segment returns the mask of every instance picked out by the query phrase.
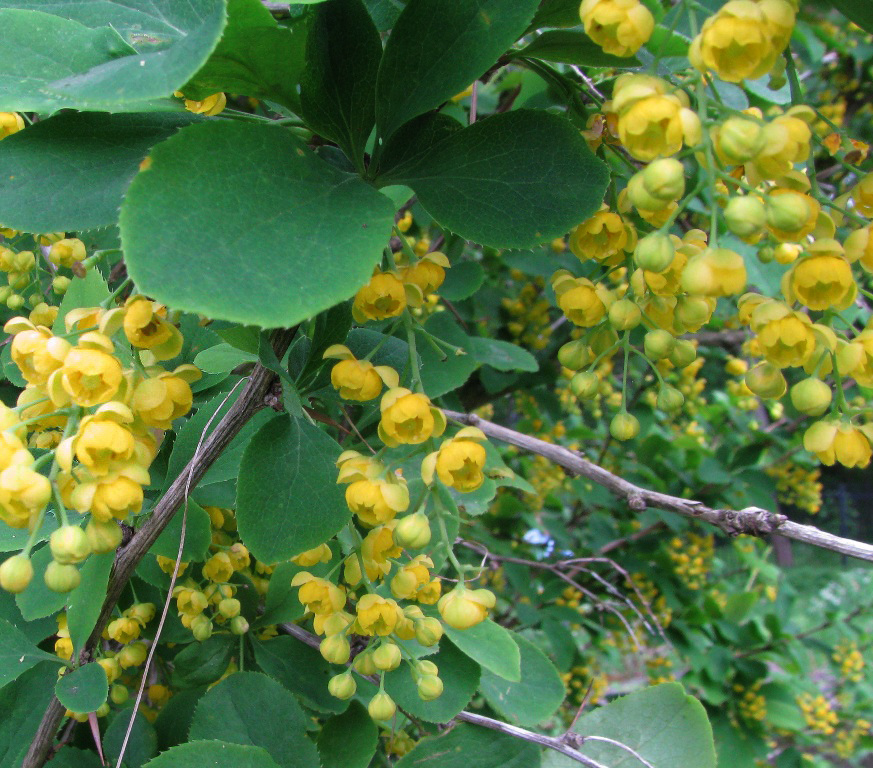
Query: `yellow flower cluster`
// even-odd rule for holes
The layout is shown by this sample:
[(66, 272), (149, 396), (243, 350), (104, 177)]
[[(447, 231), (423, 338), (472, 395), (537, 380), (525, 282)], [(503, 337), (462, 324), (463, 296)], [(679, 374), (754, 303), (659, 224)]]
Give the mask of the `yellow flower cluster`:
[(820, 481), (821, 472), (817, 469), (812, 470), (791, 462), (787, 462), (766, 469), (767, 474), (775, 480), (777, 497), (780, 504), (796, 507), (812, 514), (818, 513), (821, 508), (823, 487)]
[(747, 686), (738, 683), (733, 685), (733, 690), (736, 696), (737, 713), (740, 718), (748, 722), (759, 722), (763, 721), (767, 713), (766, 699), (760, 692), (763, 682), (759, 680)]
[[(13, 528), (37, 528), (52, 496), (60, 526), (49, 539), (53, 559), (45, 573), (45, 583), (53, 590), (66, 593), (81, 581), (77, 567), (92, 553), (110, 552), (119, 545), (123, 533), (117, 522), (139, 512), (143, 501), (143, 486), (149, 482), (148, 468), (157, 453), (163, 431), (191, 409), (193, 396), (189, 384), (201, 376), (195, 366), (183, 365), (169, 372), (156, 363), (178, 356), (182, 343), (181, 333), (167, 318), (166, 308), (141, 296), (131, 296), (123, 307), (74, 309), (63, 318), (67, 333), (61, 336), (23, 316), (8, 320), (4, 330), (12, 335), (9, 355), (28, 384), (19, 396), (17, 409), (3, 408), (0, 445), (0, 519)], [(0, 566), (0, 586), (18, 593), (27, 587), (34, 573), (29, 559), (30, 546)], [(85, 529), (66, 523), (66, 507), (91, 516)], [(121, 359), (130, 360), (133, 353), (139, 357), (137, 365), (126, 368)], [(38, 461), (29, 449), (29, 445), (45, 451)], [(48, 476), (38, 471), (48, 461), (53, 462)]]
[(668, 554), (673, 564), (675, 574), (689, 589), (698, 590), (705, 585), (707, 576), (711, 568), (712, 559), (714, 554), (714, 539), (712, 535), (700, 535), (690, 532), (685, 540), (679, 537), (672, 538), (669, 543)]
[(352, 309), (353, 316), (356, 322), (363, 323), (372, 320), (383, 320), (401, 315), (408, 306), (420, 307), (427, 296), (434, 293), (442, 284), (445, 278), (445, 269), (451, 265), (445, 255), (437, 251), (423, 254), (415, 264), (400, 266), (397, 270), (386, 271), (376, 268), (368, 283), (361, 288), (355, 296)]
[(845, 680), (856, 683), (861, 682), (864, 676), (863, 672), (865, 665), (865, 660), (856, 643), (847, 641), (841, 641), (835, 648), (832, 654), (832, 659), (840, 667), (840, 676)]
[(839, 720), (829, 701), (822, 694), (816, 695), (804, 693), (797, 697), (797, 703), (800, 708), (809, 729), (815, 733), (827, 736), (834, 734)]

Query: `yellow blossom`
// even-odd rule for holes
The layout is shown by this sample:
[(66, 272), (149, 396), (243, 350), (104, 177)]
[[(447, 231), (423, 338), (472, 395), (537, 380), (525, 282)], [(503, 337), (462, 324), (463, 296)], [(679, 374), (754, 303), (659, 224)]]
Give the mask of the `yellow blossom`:
[(601, 282), (596, 285), (586, 278), (573, 278), (566, 270), (561, 270), (552, 277), (552, 283), (557, 299), (558, 306), (571, 322), (580, 327), (592, 327), (598, 324), (606, 314), (607, 304), (611, 302), (611, 297)]
[(353, 513), (357, 515), (362, 524), (368, 527), (373, 527), (387, 522), (395, 517), (399, 513), (407, 510), (410, 502), (408, 489), (405, 482), (380, 479), (363, 479), (352, 483), (347, 488), (345, 494), (346, 502)]
[(166, 320), (167, 310), (163, 305), (140, 296), (135, 296), (128, 299), (125, 305), (122, 326), (126, 337), (133, 347), (150, 350), (156, 360), (169, 360), (178, 355), (181, 351), (183, 341), (182, 336), (178, 329)]
[(837, 462), (849, 468), (869, 466), (871, 456), (871, 446), (866, 433), (846, 422), (820, 421), (810, 426), (804, 434), (804, 448), (815, 454), (824, 465), (831, 466)]
[(486, 451), (481, 443), (487, 439), (478, 428), (468, 427), (461, 430), (456, 437), (443, 442), (438, 451), (428, 456), (422, 464), (422, 474), (426, 484), (432, 483), (434, 470), (443, 484), (462, 492), (470, 492), (480, 488), (484, 481), (483, 471), (486, 460)]
[(377, 269), (367, 284), (358, 291), (354, 299), (352, 311), (356, 322), (363, 323), (369, 320), (380, 320), (400, 315), (406, 307), (407, 302), (406, 293), (403, 282), (394, 274), (389, 272), (382, 272)]
[(632, 251), (635, 244), (635, 236), (632, 241), (628, 233), (633, 231), (620, 215), (605, 208), (580, 224), (572, 231), (569, 240), (569, 248), (583, 263), (590, 259), (595, 259), (609, 265), (618, 264), (624, 259), (624, 251)]
[(323, 543), (317, 547), (303, 552), (296, 556), (291, 558), (292, 562), (303, 567), (310, 567), (319, 563), (327, 562), (331, 559), (332, 555), (331, 549), (327, 543)]
[(345, 606), (346, 594), (344, 589), (323, 578), (316, 577), (305, 571), (301, 571), (294, 576), (291, 583), (292, 587), (300, 587), (298, 598), (308, 611), (317, 614), (328, 614), (338, 612)]
[(24, 129), (25, 125), (24, 121), (21, 115), (15, 112), (0, 112), (0, 140), (20, 131)]
[[(107, 402), (114, 397), (122, 383), (122, 369), (119, 360), (113, 356), (101, 350), (77, 346), (68, 352), (60, 369), (60, 385), (72, 401), (78, 405), (88, 407)], [(50, 386), (49, 390), (53, 400), (57, 397), (55, 387)]]
[(802, 366), (814, 352), (816, 340), (811, 321), (807, 315), (793, 310), (783, 302), (775, 301), (767, 301), (758, 306), (752, 313), (751, 327), (757, 333), (762, 353), (767, 360), (779, 367)]
[(25, 464), (14, 464), (0, 472), (0, 518), (12, 528), (25, 528), (45, 506), (51, 497), (51, 485), (46, 477)]
[(382, 597), (373, 593), (368, 593), (359, 600), (356, 607), (356, 618), (353, 630), (358, 634), (369, 636), (377, 635), (382, 636), (390, 635), (398, 624), (404, 617), (401, 609), (394, 599)]
[(629, 57), (636, 53), (650, 38), (654, 29), (654, 18), (649, 10), (638, 0), (583, 0), (579, 9), (580, 18), (589, 37), (607, 53), (622, 57)]
[(165, 430), (171, 429), (172, 422), (188, 413), (193, 405), (193, 396), (189, 382), (200, 377), (200, 373), (192, 366), (183, 366), (186, 370), (182, 375), (166, 372), (139, 381), (134, 388), (130, 403), (140, 420), (149, 427)]
[(433, 407), (428, 397), (421, 393), (413, 393), (407, 389), (398, 387), (388, 390), (383, 396), (380, 404), (381, 418), (378, 429), (380, 439), (387, 445), (392, 447), (401, 444), (419, 444), (431, 437), (442, 435), (446, 424), (445, 417), (439, 409)]
[(822, 310), (831, 308), (844, 309), (851, 305), (855, 298), (857, 290), (851, 268), (848, 262), (840, 252), (832, 251), (810, 252), (797, 261), (783, 279), (783, 293), (789, 301), (795, 299), (808, 308), (814, 310)]

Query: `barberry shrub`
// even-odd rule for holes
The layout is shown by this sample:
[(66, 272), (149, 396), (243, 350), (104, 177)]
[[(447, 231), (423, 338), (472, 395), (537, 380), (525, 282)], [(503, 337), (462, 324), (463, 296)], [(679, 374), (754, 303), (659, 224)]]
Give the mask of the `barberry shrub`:
[(63, 4), (0, 3), (0, 305), (5, 335), (0, 356), (0, 766), (80, 765), (273, 767), (647, 765), (655, 768), (862, 765), (871, 748), (870, 573), (836, 558), (873, 561), (853, 486), (873, 454), (873, 279), (873, 170), (868, 163), (873, 15), (864, 3), (787, 0), (334, 0), (263, 4), (258, 0), (155, 0), (144, 6), (71, 0)]

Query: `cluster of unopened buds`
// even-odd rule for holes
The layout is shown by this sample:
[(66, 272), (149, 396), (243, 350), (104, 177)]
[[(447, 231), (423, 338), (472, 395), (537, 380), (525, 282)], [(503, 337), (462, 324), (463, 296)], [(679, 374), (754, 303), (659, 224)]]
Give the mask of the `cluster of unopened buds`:
[[(158, 364), (178, 356), (184, 340), (163, 306), (142, 296), (132, 295), (122, 307), (73, 309), (63, 318), (65, 334), (21, 316), (7, 321), (5, 331), (11, 335), (10, 354), (26, 383), (15, 408), (3, 408), (0, 444), (0, 519), (9, 526), (32, 531), (26, 549), (0, 565), (0, 585), (10, 592), (22, 592), (34, 577), (30, 554), (50, 502), (59, 526), (48, 538), (52, 557), (44, 574), (45, 584), (57, 592), (69, 592), (81, 582), (78, 568), (90, 554), (112, 552), (122, 541), (120, 522), (142, 510), (143, 486), (149, 483), (149, 466), (157, 453), (164, 431), (191, 409), (193, 397), (190, 384), (201, 376), (193, 365), (182, 365), (170, 371)], [(68, 521), (67, 509), (89, 517), (85, 527)]]

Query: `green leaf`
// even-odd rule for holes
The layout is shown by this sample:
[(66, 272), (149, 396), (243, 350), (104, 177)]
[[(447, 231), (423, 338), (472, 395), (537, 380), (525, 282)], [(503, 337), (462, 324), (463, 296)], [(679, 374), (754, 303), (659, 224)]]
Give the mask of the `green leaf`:
[(0, 768), (20, 768), (23, 758), (40, 723), (46, 708), (54, 694), (54, 685), (57, 679), (57, 664), (44, 662), (22, 674), (20, 678), (0, 689)]
[[(50, 4), (38, 4), (39, 10), (0, 9), (0, 26), (4, 31), (0, 45), (0, 110), (51, 112), (64, 108), (74, 108), (84, 111), (140, 111), (150, 102), (170, 96), (201, 67), (218, 42), (226, 21), (225, 3), (221, 0), (190, 0), (182, 4), (172, 0), (153, 0), (137, 12), (139, 28), (134, 32), (133, 14), (118, 2), (101, 6), (100, 21), (92, 10), (85, 11), (86, 24), (73, 20), (89, 3), (80, 0), (54, 6), (58, 16), (43, 12)], [(127, 25), (126, 36), (121, 36), (119, 28)], [(165, 108), (181, 108), (168, 104)]]
[(58, 664), (59, 659), (41, 650), (20, 630), (4, 619), (0, 619), (0, 689), (42, 661), (53, 661)]
[(306, 65), (300, 85), (300, 99), (303, 118), (314, 131), (338, 143), (355, 165), (363, 170), (364, 147), (375, 123), (375, 90), (382, 50), (380, 35), (361, 0), (330, 0), (319, 5), (306, 45)]
[[(711, 729), (704, 709), (698, 700), (687, 694), (679, 683), (668, 683), (648, 688), (623, 697), (580, 718), (573, 730), (583, 736), (600, 736), (615, 740), (632, 748), (655, 768), (716, 768), (716, 758)], [(582, 744), (578, 749), (583, 755), (614, 768), (632, 768), (640, 765), (639, 760), (627, 751), (607, 743), (590, 741)], [(579, 764), (555, 752), (547, 761), (549, 768), (568, 768)]]
[(458, 355), (450, 350), (436, 349), (419, 334), (417, 344), (421, 366), (421, 377), (425, 390), (431, 398), (437, 398), (463, 385), (479, 365), (472, 353), (472, 340), (460, 328), (447, 311), (433, 314), (425, 321), (424, 328), (430, 334), (463, 350), (464, 354)]
[(177, 691), (160, 710), (155, 721), (154, 726), (157, 735), (159, 751), (164, 751), (179, 744), (186, 742), (191, 723), (198, 700), (205, 693), (206, 687), (201, 687)]
[(379, 734), (378, 729), (362, 703), (352, 700), (346, 712), (326, 720), (318, 737), (317, 745), (323, 765), (332, 768), (367, 768), (376, 750)]
[(446, 273), (446, 278), (439, 290), (440, 295), (452, 301), (458, 301), (468, 298), (478, 291), (484, 282), (485, 274), (483, 267), (477, 262), (469, 261), (462, 261), (453, 265)]
[(453, 0), (450, 4), (440, 0), (411, 0), (398, 18), (386, 45), (379, 71), (376, 92), (376, 119), (382, 139), (386, 139), (403, 124), (415, 117), (436, 108), (485, 73), (525, 30), (538, 6), (538, 0)]
[(221, 40), (206, 63), (182, 89), (186, 97), (199, 100), (221, 91), (274, 101), (298, 112), (300, 104), (297, 87), (304, 65), (304, 57), (309, 21), (307, 16), (281, 28), (266, 7), (258, 0), (228, 0), (228, 23)]
[(108, 693), (108, 682), (106, 673), (103, 667), (94, 661), (83, 665), (66, 674), (58, 680), (55, 686), (55, 693), (61, 704), (72, 711), (82, 713), (93, 712), (106, 701)]
[(32, 621), (25, 621), (16, 603), (14, 594), (0, 590), (0, 617), (6, 620), (20, 631), (34, 644), (38, 644), (57, 631), (57, 624), (54, 618), (45, 617)]
[(738, 624), (743, 622), (758, 603), (760, 598), (756, 592), (751, 591), (749, 592), (738, 592), (731, 594), (728, 598), (723, 610), (724, 618), (728, 621)]
[(53, 559), (49, 546), (44, 546), (32, 555), (31, 560), (34, 570), (34, 576), (27, 589), (16, 595), (16, 603), (23, 617), (27, 621), (53, 615), (63, 608), (69, 595), (51, 591), (45, 584), (44, 579), (45, 570), (48, 564)]
[(236, 744), (217, 740), (191, 742), (174, 747), (148, 762), (144, 768), (203, 768), (207, 766), (211, 768), (280, 768), (267, 751), (260, 747)]
[(838, 10), (848, 19), (865, 31), (869, 33), (873, 33), (873, 7), (869, 3), (857, 2), (854, 0), (827, 0), (831, 6)]
[(222, 343), (204, 350), (197, 354), (193, 362), (198, 368), (207, 373), (222, 373), (231, 371), (240, 364), (259, 361), (257, 355), (239, 349), (227, 343)]
[(71, 593), (67, 606), (67, 617), (68, 627), (75, 654), (80, 651), (95, 625), (106, 596), (109, 576), (114, 561), (115, 551), (109, 553), (99, 554), (92, 554), (80, 568), (81, 584)]
[(306, 735), (307, 720), (293, 696), (278, 683), (263, 674), (254, 672), (239, 672), (230, 676), (209, 690), (200, 700), (194, 715), (189, 735), (190, 740), (206, 739), (219, 734), (229, 742), (263, 747), (271, 755), (278, 765), (289, 768), (320, 768), (317, 749)]
[(535, 372), (539, 369), (539, 365), (535, 357), (523, 347), (504, 341), (482, 337), (472, 337), (473, 357), (482, 364), (487, 364), (500, 371), (513, 371), (517, 370), (531, 372)]
[[(641, 62), (635, 56), (621, 57), (606, 53), (581, 29), (566, 30), (562, 29), (545, 32), (519, 51), (511, 53), (513, 58), (532, 58), (552, 62), (572, 64), (585, 67), (598, 67), (622, 69), (629, 69), (641, 66)], [(578, 5), (575, 10), (576, 22), (578, 24)]]
[(104, 768), (96, 752), (79, 749), (67, 744), (51, 758), (52, 768)]
[(487, 670), (483, 670), (480, 689), (490, 706), (515, 725), (533, 726), (549, 718), (561, 704), (565, 695), (564, 683), (554, 666), (540, 649), (528, 640), (518, 635), (512, 635), (520, 650), (520, 682), (510, 682)]
[(429, 657), (439, 668), (439, 676), (444, 682), (444, 691), (440, 697), (431, 701), (424, 701), (419, 697), (409, 664), (404, 664), (385, 675), (385, 688), (401, 709), (427, 722), (442, 723), (448, 722), (469, 703), (479, 684), (479, 665), (464, 654), (448, 639), (444, 638), (436, 655)]
[(174, 659), (174, 681), (182, 687), (194, 687), (214, 682), (225, 672), (233, 654), (238, 650), (238, 642), (236, 636), (219, 634), (212, 636), (202, 643), (192, 643), (177, 654)]
[(54, 116), (6, 138), (0, 146), (0, 162), (4, 170), (0, 178), (0, 224), (27, 232), (48, 232), (78, 230), (107, 226), (117, 221), (119, 208), (125, 191), (151, 147), (173, 134), (180, 128), (200, 118), (190, 114), (105, 114), (67, 113)]
[[(208, 555), (210, 546), (212, 542), (212, 530), (209, 514), (200, 506), (189, 499), (187, 503), (186, 530), (182, 556), (182, 561), (194, 561), (199, 562), (205, 560)], [(149, 551), (153, 554), (171, 558), (175, 560), (179, 553), (179, 545), (184, 509), (179, 509), (164, 529)]]
[(760, 690), (760, 694), (766, 699), (766, 710), (765, 721), (774, 728), (803, 732), (807, 726), (805, 718), (797, 702), (795, 692), (791, 685), (775, 682), (765, 684)]
[(484, 668), (506, 680), (517, 682), (521, 680), (521, 658), (519, 648), (515, 641), (513, 633), (487, 618), (486, 620), (467, 630), (457, 630), (445, 624), (445, 631), (456, 647)]
[(460, 724), (444, 734), (422, 740), (398, 762), (396, 768), (478, 768), (538, 768), (541, 759), (539, 747), (510, 735), (467, 724)]
[(575, 0), (542, 0), (540, 6), (529, 27), (528, 31), (549, 27), (556, 27), (561, 28), (577, 26), (580, 22), (579, 5)]
[[(327, 682), (337, 672), (321, 655), (317, 649), (311, 648), (295, 638), (288, 636), (279, 636), (268, 641), (254, 643), (255, 658), (258, 665), (263, 671), (278, 681), (287, 689), (301, 698), (307, 706), (319, 711), (336, 713), (344, 711), (349, 704), (332, 696), (327, 689)], [(306, 670), (306, 674), (301, 674), (299, 670)]]
[[(133, 179), (122, 206), (120, 226), (128, 271), (140, 290), (173, 307), (215, 318), (272, 327), (293, 325), (353, 295), (369, 278), (393, 225), (393, 204), (361, 179), (347, 175), (317, 157), (282, 127), (217, 121), (209, 121), (187, 128), (154, 148), (151, 167)], [(249, 238), (253, 231), (270, 243), (269, 247), (252, 247)], [(179, 216), (167, 216), (168, 209), (179, 212)]]
[(562, 235), (597, 210), (601, 203), (609, 178), (607, 166), (594, 155), (577, 129), (565, 118), (538, 110), (518, 110), (491, 116), (452, 133), (402, 168), (402, 176), (389, 169), (378, 180), (380, 185), (402, 183), (414, 189), (422, 206), (442, 225), (464, 238), (495, 247), (527, 248)]
[[(140, 712), (137, 711), (124, 754), (124, 765), (130, 768), (140, 768), (158, 753), (157, 735), (155, 729)], [(116, 714), (103, 735), (102, 743), (106, 755), (115, 763), (120, 753), (132, 712), (132, 707), (127, 707)]]
[(58, 314), (53, 325), (53, 332), (57, 335), (66, 333), (64, 322), (65, 315), (73, 309), (82, 308), (90, 308), (98, 306), (104, 300), (109, 297), (110, 293), (106, 281), (97, 269), (91, 269), (81, 278), (74, 276), (61, 302)]
[(341, 451), (337, 443), (322, 430), (303, 419), (294, 420), (285, 415), (272, 419), (255, 434), (243, 455), (238, 483), (237, 506), (237, 523), (240, 536), (253, 555), (262, 562), (271, 563), (287, 559), (322, 543), (338, 532), (350, 520), (351, 512), (345, 503), (343, 491), (336, 484), (335, 462)]

